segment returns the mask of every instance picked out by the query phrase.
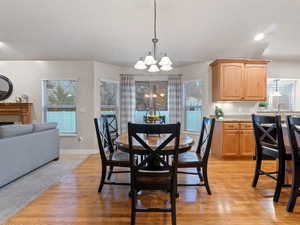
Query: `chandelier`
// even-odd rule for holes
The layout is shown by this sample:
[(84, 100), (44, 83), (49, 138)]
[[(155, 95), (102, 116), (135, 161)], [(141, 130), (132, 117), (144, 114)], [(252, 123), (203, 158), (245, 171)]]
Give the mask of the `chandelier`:
[(172, 62), (165, 52), (164, 56), (158, 62), (157, 58), (157, 46), (159, 41), (157, 37), (157, 11), (156, 0), (154, 0), (154, 36), (152, 40), (153, 46), (153, 55), (151, 51), (149, 51), (148, 55), (144, 58), (142, 57), (138, 60), (134, 67), (134, 68), (139, 70), (143, 70), (147, 69), (150, 72), (169, 71), (173, 69), (172, 66)]

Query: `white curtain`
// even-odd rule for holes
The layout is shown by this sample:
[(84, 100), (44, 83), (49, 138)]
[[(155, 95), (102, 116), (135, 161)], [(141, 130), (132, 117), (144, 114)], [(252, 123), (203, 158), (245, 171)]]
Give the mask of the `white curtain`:
[(127, 132), (128, 127), (127, 129), (128, 122), (132, 122), (134, 121), (135, 103), (135, 81), (133, 76), (127, 75), (121, 75), (120, 88), (120, 114), (121, 128), (121, 132)]
[(182, 80), (181, 75), (170, 75), (168, 79), (168, 86), (169, 106), (169, 111), (170, 123), (173, 123), (182, 122), (182, 93), (183, 95), (182, 88)]

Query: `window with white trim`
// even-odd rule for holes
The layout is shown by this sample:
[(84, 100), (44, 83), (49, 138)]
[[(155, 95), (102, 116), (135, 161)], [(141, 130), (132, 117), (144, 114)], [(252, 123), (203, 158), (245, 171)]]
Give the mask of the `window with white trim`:
[(43, 80), (43, 100), (44, 118), (44, 122), (55, 122), (58, 124), (58, 128), (61, 134), (73, 134), (77, 133), (77, 118), (76, 95), (78, 82), (74, 80)]
[[(289, 79), (268, 79), (267, 89), (268, 95), (268, 103), (267, 110), (276, 111), (279, 109), (282, 111), (288, 111), (292, 110), (295, 105), (296, 87), (298, 81), (297, 80)], [(280, 96), (275, 96), (274, 94), (277, 90), (280, 94)], [(276, 83), (277, 83), (277, 87), (276, 87)]]
[(184, 82), (184, 106), (185, 130), (188, 131), (195, 132), (199, 132), (201, 128), (203, 115), (203, 110), (202, 106), (203, 104), (202, 97), (203, 85), (201, 81), (202, 80), (194, 80), (192, 81), (188, 81)]
[(101, 114), (117, 114), (118, 108), (117, 109), (118, 103), (118, 92), (119, 86), (117, 81), (105, 80), (101, 80), (100, 83), (100, 106)]
[(168, 81), (136, 81), (135, 84), (136, 95), (135, 93), (136, 100), (135, 123), (144, 123), (144, 116), (151, 113), (165, 117), (166, 122), (167, 124), (169, 120), (168, 101)]

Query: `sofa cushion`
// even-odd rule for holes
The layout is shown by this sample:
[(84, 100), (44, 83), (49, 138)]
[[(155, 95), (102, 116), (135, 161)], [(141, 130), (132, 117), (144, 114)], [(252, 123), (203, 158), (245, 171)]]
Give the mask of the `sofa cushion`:
[(57, 125), (57, 123), (39, 123), (37, 124), (33, 124), (34, 128), (34, 132), (38, 132), (52, 129), (56, 129)]
[(28, 134), (33, 132), (33, 125), (31, 124), (25, 125), (19, 124), (15, 124), (17, 125), (12, 125), (0, 126), (0, 138), (4, 138), (18, 136)]

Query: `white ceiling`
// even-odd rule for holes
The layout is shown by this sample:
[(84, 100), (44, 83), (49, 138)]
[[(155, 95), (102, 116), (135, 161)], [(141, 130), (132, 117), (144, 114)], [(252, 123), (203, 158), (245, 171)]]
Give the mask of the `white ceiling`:
[[(1, 0), (0, 11), (0, 41), (4, 42), (0, 47), (0, 59), (6, 60), (23, 59), (49, 60), (54, 59), (71, 60), (95, 60), (118, 65), (133, 65), (137, 58), (146, 54), (151, 47), (153, 15), (153, 0)], [(300, 60), (300, 1), (295, 0), (158, 0), (158, 36), (160, 40), (159, 52), (167, 52), (178, 66), (221, 57), (268, 57), (282, 59)], [(259, 32), (266, 32), (268, 37), (262, 42), (253, 42), (253, 36)]]

